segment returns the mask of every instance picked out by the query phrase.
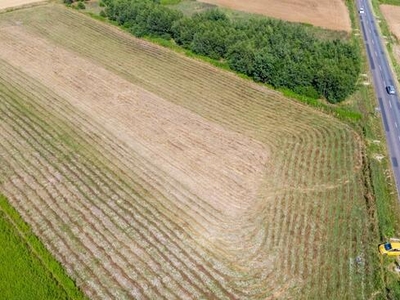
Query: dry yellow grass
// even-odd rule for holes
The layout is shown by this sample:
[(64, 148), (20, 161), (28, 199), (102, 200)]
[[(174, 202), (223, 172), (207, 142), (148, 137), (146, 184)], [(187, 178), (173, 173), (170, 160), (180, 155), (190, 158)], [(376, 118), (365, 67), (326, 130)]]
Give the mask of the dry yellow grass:
[(351, 32), (351, 25), (348, 10), (343, 0), (272, 0), (250, 0), (246, 1), (238, 0), (198, 0), (201, 2), (218, 5), (236, 10), (244, 11), (252, 13), (261, 14), (272, 17), (293, 22), (299, 22), (306, 23), (328, 29)]

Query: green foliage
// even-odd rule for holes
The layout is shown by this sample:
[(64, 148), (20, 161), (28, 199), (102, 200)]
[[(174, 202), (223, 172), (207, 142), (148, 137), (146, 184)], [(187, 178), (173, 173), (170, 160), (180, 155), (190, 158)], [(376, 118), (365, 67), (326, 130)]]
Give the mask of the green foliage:
[(398, 5), (400, 5), (400, 0), (379, 0), (380, 3), (383, 4)]
[[(64, 3), (68, 6), (72, 6), (73, 8), (80, 9), (85, 9), (86, 7), (84, 3), (83, 4), (83, 0), (63, 0)], [(74, 4), (75, 2), (76, 4), (76, 5)]]
[(2, 299), (85, 299), (84, 295), (77, 289), (74, 283), (66, 274), (60, 265), (51, 255), (34, 235), (27, 224), (23, 221), (19, 215), (8, 203), (6, 198), (0, 195), (0, 272), (0, 290)]
[(181, 18), (183, 14), (165, 7), (158, 4), (154, 1), (148, 1), (133, 0), (129, 1), (123, 0), (105, 0), (103, 1), (106, 6), (105, 13), (110, 20), (115, 21), (126, 28), (135, 35), (140, 37), (146, 35), (162, 37), (166, 39), (171, 38), (173, 23)]
[(160, 4), (165, 5), (175, 5), (180, 3), (182, 1), (180, 0), (160, 0)]
[(81, 1), (79, 1), (77, 5), (77, 8), (80, 9), (85, 9), (86, 8), (85, 4)]
[(161, 37), (168, 40), (172, 38), (179, 45), (195, 53), (216, 60), (226, 60), (231, 69), (248, 76), (259, 82), (267, 83), (276, 88), (287, 88), (297, 93), (310, 97), (325, 97), (329, 102), (336, 103), (342, 101), (354, 91), (360, 70), (360, 51), (354, 43), (337, 40), (332, 41), (319, 39), (303, 26), (270, 19), (253, 18), (247, 19), (231, 19), (223, 12), (217, 9), (212, 9), (186, 17), (176, 11), (159, 4), (158, 0), (103, 0), (106, 5), (105, 16), (123, 26), (136, 36), (148, 36)]
[(255, 60), (255, 54), (253, 48), (248, 44), (244, 42), (238, 42), (228, 48), (227, 56), (227, 60), (230, 68), (246, 75), (251, 76), (254, 74)]

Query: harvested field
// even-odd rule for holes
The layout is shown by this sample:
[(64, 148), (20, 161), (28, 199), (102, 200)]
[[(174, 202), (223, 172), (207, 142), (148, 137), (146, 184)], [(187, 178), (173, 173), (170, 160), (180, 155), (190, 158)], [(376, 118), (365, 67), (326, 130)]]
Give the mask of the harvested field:
[(390, 5), (385, 5), (380, 5), (380, 8), (385, 18), (388, 22), (391, 31), (400, 41), (400, 6)]
[[(94, 299), (186, 299), (215, 298), (222, 299), (311, 298), (350, 299), (367, 298), (373, 291), (373, 276), (370, 266), (370, 252), (365, 250), (372, 234), (369, 230), (368, 209), (365, 203), (362, 167), (362, 144), (356, 133), (345, 124), (274, 92), (203, 63), (192, 60), (141, 40), (61, 6), (50, 5), (0, 14), (0, 189), (88, 296)], [(355, 262), (356, 257), (362, 257), (362, 264)]]
[[(399, 42), (400, 40), (400, 6), (383, 4), (385, 5), (380, 5), (380, 8), (383, 14), (389, 25), (390, 31), (395, 35)], [(394, 53), (396, 58), (400, 63), (400, 47), (398, 46), (394, 46)]]
[(298, 0), (250, 0), (246, 1), (236, 0), (197, 0), (200, 2), (209, 3), (236, 10), (265, 15), (271, 17), (293, 22), (297, 22), (306, 23), (328, 29), (351, 32), (351, 24), (348, 10), (344, 1), (345, 0), (308, 0), (304, 1)]
[(0, 10), (1, 10), (5, 9), (19, 6), (33, 3), (40, 2), (42, 1), (40, 0), (1, 0), (0, 3)]

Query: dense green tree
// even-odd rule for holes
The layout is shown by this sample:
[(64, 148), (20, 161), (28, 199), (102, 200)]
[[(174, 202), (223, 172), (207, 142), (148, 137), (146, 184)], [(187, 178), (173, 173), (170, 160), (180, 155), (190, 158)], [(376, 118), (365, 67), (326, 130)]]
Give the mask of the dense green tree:
[(172, 35), (174, 39), (177, 44), (182, 46), (185, 48), (189, 49), (194, 38), (194, 36), (197, 30), (197, 25), (199, 24), (195, 22), (192, 18), (185, 17), (175, 22), (172, 27)]
[(227, 52), (228, 45), (227, 44), (227, 38), (230, 34), (230, 30), (226, 27), (222, 26), (215, 26), (209, 22), (207, 22), (202, 24), (194, 35), (193, 40), (191, 46), (191, 50), (198, 54), (205, 55), (217, 60), (225, 56)]
[(173, 23), (181, 18), (181, 13), (172, 10), (168, 10), (160, 6), (156, 6), (154, 9), (150, 10), (147, 16), (146, 23), (146, 31), (150, 34), (160, 36), (169, 39), (173, 33), (172, 28)]
[(253, 70), (253, 78), (257, 81), (266, 83), (270, 83), (272, 82), (276, 72), (277, 61), (276, 57), (272, 54), (270, 52), (267, 48), (263, 48), (255, 53), (255, 60)]
[(248, 42), (244, 41), (245, 42), (239, 42), (230, 47), (229, 48), (227, 54), (227, 58), (230, 68), (241, 73), (245, 74), (249, 76), (253, 76), (253, 72), (255, 63), (255, 56), (253, 48)]

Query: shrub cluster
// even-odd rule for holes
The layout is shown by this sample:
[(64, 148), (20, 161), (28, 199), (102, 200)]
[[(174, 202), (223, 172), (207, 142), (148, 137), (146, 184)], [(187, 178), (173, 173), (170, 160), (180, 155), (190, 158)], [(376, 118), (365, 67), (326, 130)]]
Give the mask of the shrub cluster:
[[(69, 6), (72, 6), (73, 8), (80, 9), (85, 9), (86, 7), (84, 3), (83, 2), (84, 0), (63, 0), (63, 2)], [(76, 5), (73, 4), (76, 3)], [(88, 0), (85, 0), (86, 1)]]
[(104, 15), (110, 19), (125, 27), (136, 36), (155, 36), (173, 40), (179, 45), (196, 53), (213, 59), (226, 61), (233, 70), (248, 75), (257, 81), (267, 83), (277, 88), (285, 87), (299, 94), (315, 98), (324, 97), (330, 102), (335, 103), (343, 100), (355, 90), (355, 86), (360, 70), (360, 56), (358, 47), (352, 43), (339, 40), (330, 41), (318, 39), (301, 25), (265, 18), (254, 18), (239, 20), (232, 20), (223, 12), (217, 9), (208, 10), (188, 17), (177, 11), (159, 4), (159, 0), (102, 0), (106, 6)]

